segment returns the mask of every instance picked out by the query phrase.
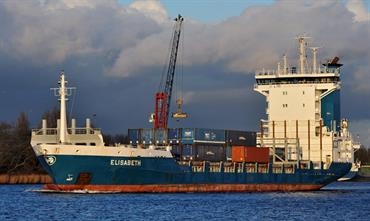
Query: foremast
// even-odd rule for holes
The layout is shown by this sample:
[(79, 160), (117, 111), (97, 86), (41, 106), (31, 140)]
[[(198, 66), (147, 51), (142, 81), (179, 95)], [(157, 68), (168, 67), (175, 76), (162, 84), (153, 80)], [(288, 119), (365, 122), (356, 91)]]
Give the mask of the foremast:
[(74, 87), (67, 87), (68, 81), (65, 80), (65, 75), (64, 71), (61, 71), (60, 75), (60, 79), (58, 82), (59, 87), (57, 88), (51, 88), (51, 90), (54, 90), (54, 95), (59, 97), (60, 105), (60, 125), (59, 138), (59, 142), (63, 144), (69, 143), (68, 140), (67, 120), (66, 107), (66, 101), (68, 101), (68, 96), (72, 95), (72, 90), (76, 88)]

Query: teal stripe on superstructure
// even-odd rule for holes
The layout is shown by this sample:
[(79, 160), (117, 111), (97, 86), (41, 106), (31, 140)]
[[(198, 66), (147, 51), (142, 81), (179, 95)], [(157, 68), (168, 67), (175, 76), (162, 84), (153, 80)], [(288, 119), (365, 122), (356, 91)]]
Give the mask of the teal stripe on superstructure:
[(335, 130), (338, 131), (340, 130), (341, 110), (340, 112), (340, 91), (336, 90), (324, 97), (321, 101), (321, 116), (323, 120), (323, 125), (328, 127), (330, 131), (333, 131), (334, 124), (335, 126)]

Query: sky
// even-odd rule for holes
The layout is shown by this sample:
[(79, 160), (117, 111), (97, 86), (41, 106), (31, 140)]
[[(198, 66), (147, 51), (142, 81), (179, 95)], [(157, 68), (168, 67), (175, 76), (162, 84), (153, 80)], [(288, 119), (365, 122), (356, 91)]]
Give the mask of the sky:
[[(160, 1), (162, 5), (166, 10), (168, 16), (172, 18), (177, 16), (178, 14), (182, 14), (193, 19), (203, 22), (212, 23), (219, 22), (227, 19), (234, 16), (239, 16), (247, 7), (259, 5), (268, 5), (273, 3), (273, 0), (164, 0)], [(120, 3), (127, 6), (136, 1), (134, 0), (119, 0)]]
[(304, 34), (311, 36), (310, 45), (320, 46), (318, 58), (321, 62), (338, 55), (344, 65), (341, 72), (341, 116), (349, 119), (351, 132), (366, 146), (370, 146), (370, 0), (325, 0), (321, 1), (309, 0), (295, 1), (291, 0), (267, 1), (217, 0), (158, 1), (150, 0), (34, 0), (24, 1), (2, 0), (0, 4), (0, 97), (1, 101), (0, 121), (15, 122), (20, 112), (26, 112), (32, 127), (37, 127), (44, 112), (58, 106), (58, 102), (49, 88), (56, 87), (60, 71), (64, 70), (70, 86), (77, 87), (68, 104), (68, 112), (76, 119), (79, 125), (83, 125), (85, 117), (91, 118), (94, 125), (111, 134), (125, 134), (128, 128), (148, 128), (152, 126), (147, 120), (154, 107), (154, 96), (166, 66), (174, 16), (180, 14), (185, 17), (176, 75), (181, 86), (184, 100), (183, 110), (189, 114), (189, 119), (178, 122), (170, 120), (169, 127), (196, 127), (250, 130), (258, 130), (259, 120), (266, 118), (265, 98), (253, 90), (255, 71), (264, 68), (273, 70), (283, 54), (287, 54), (289, 64), (295, 65), (297, 60), (297, 45), (295, 37)]

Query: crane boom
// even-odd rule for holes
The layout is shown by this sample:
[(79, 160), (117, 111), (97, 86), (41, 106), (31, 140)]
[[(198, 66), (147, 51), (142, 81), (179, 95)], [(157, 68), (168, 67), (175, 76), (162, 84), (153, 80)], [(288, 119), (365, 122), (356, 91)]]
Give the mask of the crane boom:
[(177, 56), (178, 50), (181, 31), (182, 21), (183, 23), (183, 16), (179, 15), (175, 20), (176, 22), (172, 40), (172, 44), (169, 63), (168, 66), (165, 85), (162, 91), (156, 93), (155, 98), (155, 103), (154, 124), (154, 128), (167, 128), (168, 118), (169, 113), (170, 109), (170, 104), (171, 100), (173, 83), (176, 65)]

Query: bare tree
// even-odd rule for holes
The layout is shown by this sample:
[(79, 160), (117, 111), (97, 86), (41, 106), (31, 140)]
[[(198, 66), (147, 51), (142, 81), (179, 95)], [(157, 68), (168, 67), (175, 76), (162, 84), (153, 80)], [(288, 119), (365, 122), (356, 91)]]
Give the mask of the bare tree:
[(22, 173), (41, 172), (42, 170), (36, 159), (35, 155), (30, 144), (31, 135), (31, 131), (29, 127), (29, 123), (28, 118), (25, 112), (21, 112), (14, 126), (4, 123), (0, 123), (0, 173)]

